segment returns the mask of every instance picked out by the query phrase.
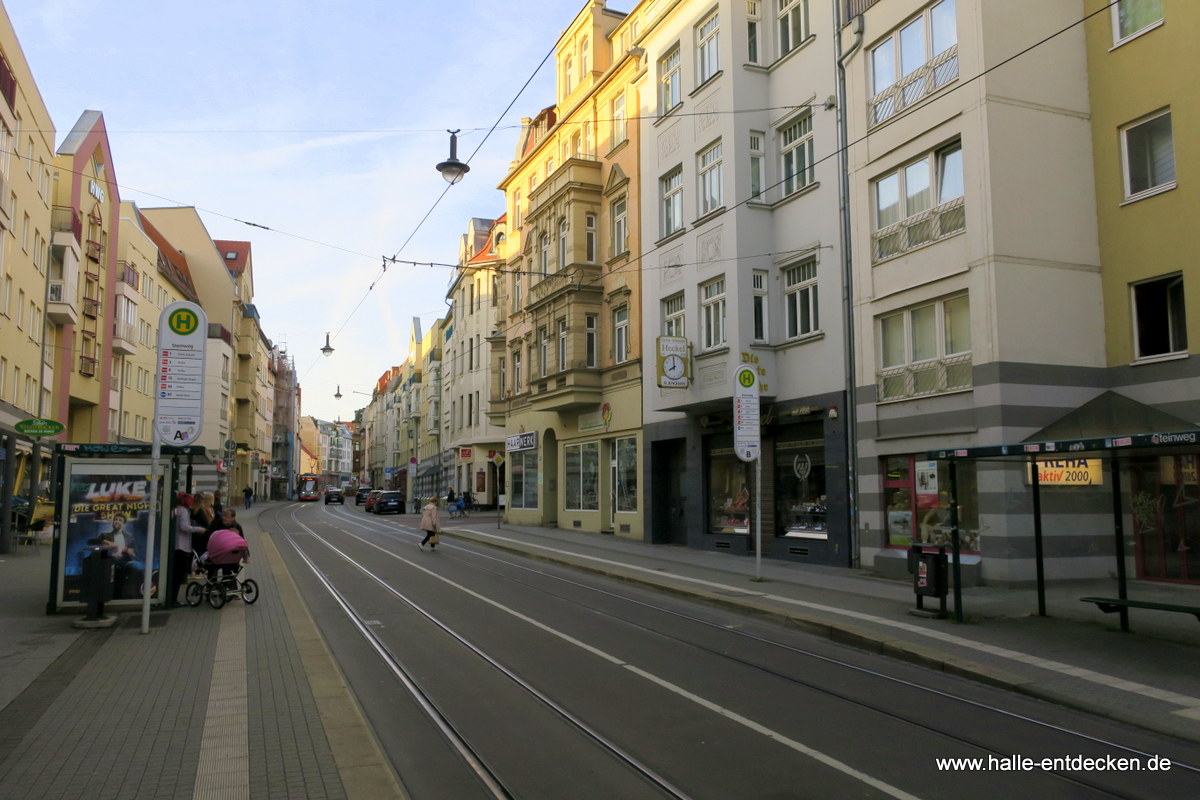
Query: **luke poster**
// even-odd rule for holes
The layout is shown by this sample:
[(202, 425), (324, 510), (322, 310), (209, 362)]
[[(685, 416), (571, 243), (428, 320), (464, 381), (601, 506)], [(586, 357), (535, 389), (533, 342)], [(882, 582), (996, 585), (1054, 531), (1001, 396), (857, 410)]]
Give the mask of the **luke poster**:
[[(118, 464), (82, 460), (70, 462), (63, 488), (67, 523), (62, 550), (62, 601), (84, 603), (84, 565), (87, 558), (108, 559), (112, 564), (112, 602), (141, 601), (145, 575), (150, 507), (150, 478), (148, 464)], [(155, 528), (159, 531), (153, 556), (150, 596), (156, 599), (162, 541), (163, 510), (160, 500)]]

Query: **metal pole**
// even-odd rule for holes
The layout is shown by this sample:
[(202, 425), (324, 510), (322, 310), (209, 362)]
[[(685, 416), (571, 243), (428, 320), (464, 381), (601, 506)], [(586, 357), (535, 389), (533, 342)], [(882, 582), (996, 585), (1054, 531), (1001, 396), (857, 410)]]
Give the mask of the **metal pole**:
[(1036, 457), (1031, 457), (1030, 462), (1034, 523), (1034, 533), (1038, 606), (1038, 616), (1046, 616), (1044, 560), (1042, 520), (1041, 513), (1040, 480), (1038, 466)]
[(762, 540), (761, 531), (762, 514), (761, 493), (761, 465), (762, 459), (761, 452), (755, 460), (756, 470), (755, 475), (756, 493), (755, 506), (755, 581), (762, 581), (761, 568), (761, 544)]
[[(153, 426), (152, 439), (150, 500), (147, 522), (147, 544), (143, 578), (141, 634), (148, 634), (153, 571), (155, 538), (157, 534), (158, 503), (161, 444), (156, 425)], [(163, 589), (167, 583), (165, 579), (160, 581), (160, 597), (165, 597)], [(167, 573), (165, 569), (160, 570), (160, 576), (167, 577)]]
[[(1115, 549), (1118, 584), (1118, 597), (1122, 600), (1127, 599), (1127, 591), (1124, 552), (1123, 517), (1121, 494), (1120, 467), (1119, 459), (1113, 454), (1111, 463), (1113, 502)], [(1128, 606), (1120, 606), (1119, 611), (1122, 631), (1129, 632)]]
[(955, 618), (957, 622), (964, 622), (962, 605), (961, 572), (961, 556), (958, 509), (957, 460), (950, 459), (950, 507), (951, 541), (953, 556), (953, 572), (955, 607)]

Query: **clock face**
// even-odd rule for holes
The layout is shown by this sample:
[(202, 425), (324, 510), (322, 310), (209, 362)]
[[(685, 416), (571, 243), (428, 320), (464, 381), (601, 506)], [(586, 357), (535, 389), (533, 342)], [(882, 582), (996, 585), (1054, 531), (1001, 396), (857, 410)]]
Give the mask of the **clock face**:
[(683, 359), (676, 355), (668, 355), (663, 362), (663, 367), (664, 373), (668, 378), (677, 379), (683, 376), (685, 369), (685, 365)]

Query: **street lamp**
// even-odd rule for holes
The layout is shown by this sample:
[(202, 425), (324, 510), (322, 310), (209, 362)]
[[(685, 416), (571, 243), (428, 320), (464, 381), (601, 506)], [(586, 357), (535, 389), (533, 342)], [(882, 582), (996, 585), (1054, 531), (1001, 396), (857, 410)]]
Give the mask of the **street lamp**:
[(337, 389), (334, 395), (335, 400), (340, 400), (343, 396), (343, 395), (340, 391), (340, 385), (341, 384), (337, 385)]
[(334, 352), (334, 348), (330, 345), (330, 335), (327, 331), (325, 344), (320, 350), (323, 355), (327, 357), (331, 355)]
[(452, 185), (457, 183), (470, 169), (469, 165), (457, 159), (457, 134), (460, 130), (448, 131), (450, 135), (450, 154), (448, 159), (436, 165), (436, 168), (447, 182)]

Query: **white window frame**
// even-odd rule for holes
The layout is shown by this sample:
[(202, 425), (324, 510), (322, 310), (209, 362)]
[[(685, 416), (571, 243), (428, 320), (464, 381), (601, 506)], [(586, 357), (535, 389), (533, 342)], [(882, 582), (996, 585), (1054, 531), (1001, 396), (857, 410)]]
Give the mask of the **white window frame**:
[(760, 0), (747, 0), (747, 62), (753, 64), (760, 63), (762, 56), (761, 17)]
[(585, 366), (588, 368), (596, 368), (598, 365), (598, 343), (597, 339), (598, 333), (598, 315), (594, 314), (585, 314)]
[(908, 162), (871, 182), (873, 239), (872, 260), (878, 262), (965, 231), (964, 193), (965, 185), (961, 142), (955, 141)]
[(897, 27), (892, 34), (869, 51), (869, 70), (871, 78), (871, 90), (869, 125), (877, 125), (958, 79), (958, 57), (956, 0), (942, 0), (929, 6)]
[(777, 28), (780, 58), (785, 56), (805, 42), (811, 34), (808, 10), (808, 0), (778, 0)]
[[(1162, 25), (1164, 21), (1163, 9), (1161, 0), (1120, 0), (1112, 6), (1111, 13), (1113, 36), (1113, 47), (1118, 46)], [(1139, 27), (1122, 32), (1122, 10), (1131, 6), (1140, 6), (1152, 15), (1157, 11), (1157, 17), (1147, 16), (1145, 21), (1141, 23)], [(1132, 19), (1133, 24), (1138, 24)]]
[(801, 190), (815, 181), (813, 119), (811, 114), (806, 114), (779, 129), (781, 175), (783, 179), (781, 184), (783, 198)]
[(549, 237), (548, 233), (542, 232), (539, 237), (538, 262), (538, 270), (541, 277), (544, 278), (549, 274)]
[(623, 195), (612, 202), (611, 208), (612, 222), (612, 248), (614, 257), (628, 251), (628, 208), (627, 197)]
[(686, 309), (684, 292), (680, 292), (662, 301), (663, 335), (668, 336), (682, 337), (686, 336), (685, 329), (685, 317)]
[(512, 355), (513, 373), (513, 381), (512, 394), (519, 394), (522, 389), (522, 359), (520, 349), (513, 351)]
[(597, 255), (597, 238), (596, 234), (597, 222), (597, 217), (595, 213), (588, 212), (585, 216), (585, 261), (588, 263), (595, 263)]
[(701, 216), (714, 212), (723, 206), (723, 180), (722, 157), (722, 144), (719, 140), (698, 154), (698, 174)]
[(659, 116), (664, 116), (682, 103), (681, 84), (681, 58), (680, 47), (676, 43), (658, 62), (658, 86)]
[(752, 340), (757, 343), (763, 343), (769, 341), (768, 294), (767, 286), (769, 277), (766, 270), (754, 270), (751, 277), (752, 299)]
[(619, 144), (627, 140), (626, 107), (626, 98), (623, 91), (612, 98), (610, 115), (612, 127), (612, 139), (611, 146), (615, 148)]
[(562, 217), (559, 221), (557, 256), (557, 270), (561, 271), (566, 269), (567, 265), (569, 228), (566, 218)]
[(726, 286), (724, 276), (701, 284), (699, 293), (700, 301), (702, 350), (707, 351), (727, 346)]
[[(1176, 188), (1176, 167), (1174, 154), (1171, 110), (1167, 108), (1149, 115), (1120, 128), (1125, 200), (1132, 201)], [(1154, 152), (1155, 146), (1162, 146), (1156, 142), (1149, 148), (1144, 146), (1148, 143), (1139, 138), (1137, 148), (1132, 140), (1134, 135), (1154, 128), (1160, 130), (1164, 119), (1166, 123), (1166, 143), (1161, 152)], [(1134, 187), (1133, 163), (1141, 164), (1139, 172), (1144, 172), (1147, 185)]]
[(697, 85), (702, 85), (717, 75), (720, 71), (720, 35), (719, 12), (714, 11), (696, 26), (697, 54)]
[(520, 311), (522, 307), (522, 274), (519, 269), (514, 273), (513, 282), (513, 311), (516, 312)]
[(660, 238), (664, 238), (683, 230), (683, 172), (682, 165), (678, 165), (660, 178)]
[[(1188, 354), (1188, 341), (1186, 323), (1186, 309), (1184, 295), (1184, 277), (1182, 271), (1130, 284), (1130, 294), (1134, 356), (1135, 361), (1146, 361), (1180, 356)], [(1156, 324), (1164, 329), (1156, 332), (1159, 338), (1165, 338), (1167, 343), (1166, 349), (1154, 352), (1144, 352), (1143, 333), (1150, 325)], [(1151, 287), (1162, 287), (1164, 296), (1160, 302), (1150, 302), (1159, 298), (1146, 297)], [(1142, 324), (1142, 316), (1147, 317), (1146, 325)]]
[(783, 269), (784, 285), (785, 325), (784, 337), (789, 340), (804, 338), (820, 332), (819, 315), (819, 297), (816, 260), (810, 260)]
[(568, 326), (565, 318), (560, 318), (557, 322), (558, 335), (557, 348), (557, 355), (559, 371), (565, 371), (568, 367), (567, 355), (568, 349)]
[(613, 353), (614, 363), (622, 363), (628, 360), (630, 356), (629, 329), (629, 305), (623, 305), (613, 310)]
[(749, 131), (750, 197), (752, 201), (763, 201), (766, 182), (765, 165), (766, 161), (765, 140), (765, 133), (758, 131)]
[[(973, 385), (969, 298), (967, 294), (959, 294), (881, 315), (876, 322), (878, 370), (877, 375), (877, 402), (885, 402), (970, 389)], [(961, 333), (964, 340), (959, 348), (952, 343), (949, 330), (953, 325), (952, 319), (959, 314), (966, 314), (966, 323)], [(918, 327), (918, 314), (927, 326), (929, 352), (917, 352), (914, 329)], [(889, 361), (887, 327), (899, 325), (891, 329), (899, 335), (902, 352), (893, 353)]]

